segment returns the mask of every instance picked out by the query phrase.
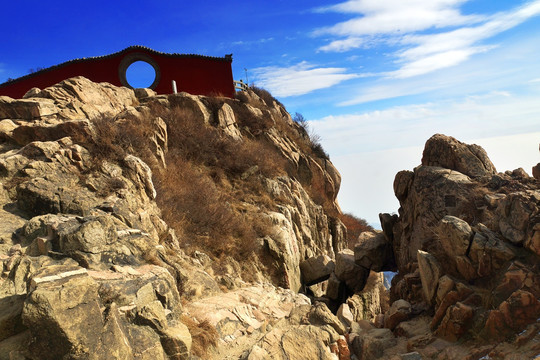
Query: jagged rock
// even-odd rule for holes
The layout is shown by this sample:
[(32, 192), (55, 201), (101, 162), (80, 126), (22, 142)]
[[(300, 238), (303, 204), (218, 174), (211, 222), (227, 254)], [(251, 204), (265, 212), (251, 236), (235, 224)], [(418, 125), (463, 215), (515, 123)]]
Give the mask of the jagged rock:
[[(65, 272), (59, 272), (56, 277), (52, 275), (41, 276), (37, 273), (33, 277), (33, 281), (38, 283), (35, 289), (29, 295), (25, 302), (22, 314), (23, 324), (29, 328), (34, 339), (29, 348), (31, 355), (44, 359), (57, 359), (66, 356), (79, 356), (84, 353), (88, 353), (97, 347), (103, 325), (97, 291), (98, 285), (86, 274), (62, 277), (74, 271), (68, 267)], [(52, 337), (55, 341), (51, 342)]]
[(307, 316), (308, 319), (311, 324), (320, 326), (329, 325), (340, 335), (344, 335), (346, 331), (345, 327), (341, 322), (328, 308), (324, 303), (319, 302), (314, 304)]
[(458, 171), (466, 175), (473, 177), (489, 175), (496, 173), (496, 169), (489, 159), (484, 149), (477, 145), (468, 145), (461, 142), (452, 137), (436, 134), (427, 141), (424, 150), (422, 160), (422, 165), (427, 166), (436, 166)]
[(377, 359), (383, 356), (385, 349), (390, 348), (396, 345), (397, 340), (389, 329), (373, 329), (368, 331), (362, 336), (355, 337), (351, 346), (351, 352), (360, 359)]
[(42, 117), (49, 116), (57, 113), (57, 110), (53, 100), (49, 99), (22, 99), (16, 100), (6, 96), (0, 96), (0, 119), (18, 119), (29, 120), (38, 119)]
[(54, 124), (43, 124), (38, 122), (25, 124), (21, 124), (12, 130), (9, 139), (21, 145), (25, 145), (34, 141), (53, 141), (67, 137), (82, 138), (90, 138), (93, 132), (92, 125), (90, 121), (86, 119), (80, 120), (68, 120)]
[(140, 159), (132, 155), (128, 155), (124, 160), (128, 168), (134, 171), (130, 175), (134, 177), (135, 184), (142, 184), (146, 193), (151, 199), (155, 199), (157, 194), (152, 181), (152, 172), (148, 165), (146, 164)]
[(289, 330), (278, 329), (274, 329), (270, 332), (256, 345), (251, 350), (247, 359), (252, 360), (261, 360), (270, 358), (278, 360), (302, 360), (307, 359), (320, 360), (318, 359), (330, 360), (334, 359), (328, 348), (330, 338), (329, 334), (315, 326), (309, 326), (301, 326), (293, 327)]
[(538, 164), (532, 167), (532, 174), (535, 179), (540, 180), (540, 163), (538, 163)]
[(337, 278), (341, 281), (343, 281), (351, 294), (357, 293), (363, 290), (369, 275), (369, 270), (356, 264), (355, 261), (354, 252), (348, 248), (339, 252), (336, 256), (336, 260), (335, 273)]
[(540, 191), (528, 191), (526, 192), (518, 192), (510, 194), (502, 200), (497, 209), (500, 218), (499, 225), (500, 230), (504, 237), (515, 244), (522, 244), (531, 234), (530, 224), (534, 224), (534, 218), (540, 211), (539, 205), (540, 203)]
[(469, 257), (477, 269), (477, 275), (480, 277), (488, 275), (501, 268), (508, 260), (512, 259), (515, 255), (514, 253), (497, 234), (490, 230), (484, 225), (480, 223), (476, 227), (477, 232), (475, 233), (470, 246)]
[(187, 313), (201, 322), (205, 320), (209, 321), (212, 325), (217, 325), (226, 318), (235, 320), (246, 326), (244, 327), (252, 326), (257, 329), (266, 321), (275, 321), (281, 319), (290, 315), (292, 308), (304, 305), (311, 305), (309, 299), (304, 295), (295, 293), (290, 290), (276, 288), (268, 284), (261, 286), (253, 286), (240, 289), (234, 291), (197, 300), (187, 305), (186, 310)]
[(501, 303), (498, 309), (491, 311), (485, 325), (487, 335), (496, 339), (502, 339), (512, 334), (525, 328), (527, 325), (536, 321), (540, 315), (540, 303), (534, 295), (524, 290), (516, 290), (508, 299)]
[(533, 232), (532, 236), (531, 236), (525, 241), (524, 246), (524, 247), (528, 249), (532, 252), (540, 256), (540, 223), (536, 223), (538, 224), (535, 224), (532, 230)]
[(290, 288), (297, 291), (301, 287), (300, 276), (300, 269), (299, 265), (300, 261), (300, 253), (292, 225), (284, 215), (279, 213), (273, 213), (269, 215), (277, 230), (272, 237), (267, 236), (264, 240), (267, 248), (272, 256), (282, 261), (282, 265), (288, 281), (285, 285)]
[[(409, 190), (411, 187), (414, 177), (414, 172), (406, 170), (402, 170), (396, 174), (393, 184), (394, 193), (396, 197), (399, 201), (405, 201), (408, 195)], [(383, 225), (383, 230), (385, 228)], [(387, 233), (387, 231), (384, 232)]]
[(472, 307), (461, 302), (458, 302), (454, 305), (450, 306), (446, 312), (446, 314), (441, 323), (437, 329), (436, 334), (443, 338), (451, 341), (455, 341), (461, 337), (461, 335), (465, 333), (474, 314), (474, 311)]
[(351, 325), (355, 320), (354, 316), (351, 311), (347, 303), (343, 303), (345, 304), (341, 304), (336, 314), (336, 315), (346, 328), (349, 328)]
[(13, 295), (0, 298), (0, 342), (10, 337), (23, 332), (25, 328), (22, 323), (21, 319), (21, 315), (25, 297), (25, 295)]
[(0, 360), (26, 360), (25, 354), (27, 354), (28, 343), (31, 341), (31, 335), (29, 330), (10, 337), (0, 342)]
[(441, 221), (439, 225), (436, 229), (438, 236), (438, 238), (443, 247), (445, 252), (451, 257), (468, 255), (467, 254), (473, 233), (471, 228), (467, 222), (454, 216), (446, 215)]
[(399, 323), (406, 320), (410, 317), (411, 313), (411, 304), (404, 300), (402, 299), (396, 301), (390, 306), (389, 310), (385, 313), (384, 322), (384, 327), (389, 329), (393, 331)]
[(354, 248), (354, 255), (355, 263), (360, 266), (377, 272), (384, 271), (390, 271), (395, 270), (395, 261), (394, 261), (392, 245), (387, 238), (382, 232), (375, 233), (367, 232), (363, 232), (359, 236), (357, 244)]
[(127, 229), (115, 218), (108, 214), (102, 213), (96, 216), (79, 217), (71, 215), (54, 215), (50, 214), (32, 218), (23, 228), (23, 233), (27, 236), (27, 240), (32, 241), (27, 250), (29, 255), (46, 255), (52, 252), (59, 252), (70, 256), (89, 267), (107, 267), (113, 264), (123, 264), (136, 265), (146, 256), (152, 252), (157, 244), (148, 235), (134, 229)]
[(185, 92), (180, 92), (182, 93), (168, 95), (167, 100), (171, 107), (177, 107), (190, 112), (197, 120), (201, 121), (207, 125), (210, 121), (211, 117), (211, 113), (201, 100), (202, 97), (194, 95), (189, 94)]
[(379, 273), (371, 272), (368, 278), (363, 291), (354, 295), (347, 299), (347, 303), (354, 317), (354, 320), (358, 322), (362, 320), (368, 320), (372, 321), (377, 315), (382, 313), (384, 305), (385, 297), (383, 293), (386, 291), (383, 284), (383, 274)]
[(344, 296), (345, 288), (345, 284), (336, 277), (335, 273), (332, 272), (329, 278), (327, 283), (326, 296), (327, 297), (332, 300), (336, 300), (340, 299)]
[(402, 321), (398, 324), (394, 330), (394, 334), (399, 337), (405, 337), (409, 339), (418, 336), (422, 336), (430, 333), (430, 318), (426, 316), (420, 316), (412, 318), (411, 320)]
[(137, 99), (141, 100), (146, 98), (156, 96), (157, 94), (154, 90), (147, 88), (136, 88), (135, 90), (134, 88), (134, 93), (137, 98)]
[(127, 108), (136, 105), (137, 100), (132, 89), (121, 87), (117, 87), (107, 83), (95, 83), (81, 76), (65, 80), (57, 84), (37, 92), (29, 93), (27, 101), (47, 101), (52, 100), (54, 103), (56, 116), (61, 119), (65, 119), (96, 118), (102, 116), (109, 116), (114, 115)]
[(421, 280), (425, 298), (428, 303), (432, 303), (434, 297), (437, 289), (439, 279), (441, 275), (441, 268), (438, 262), (435, 257), (428, 253), (420, 250), (418, 250), (418, 263), (420, 275)]
[(436, 296), (436, 300), (437, 304), (440, 304), (448, 292), (452, 290), (455, 286), (454, 282), (449, 276), (445, 275), (440, 278), (439, 279), (438, 287)]
[(303, 281), (305, 285), (310, 286), (326, 280), (329, 278), (335, 267), (334, 261), (329, 257), (325, 255), (321, 255), (316, 257), (311, 257), (307, 259), (300, 263), (300, 268), (302, 275)]
[[(214, 359), (224, 358), (222, 350), (241, 356), (244, 350), (253, 348), (252, 355), (271, 349), (258, 340), (275, 331), (277, 347), (289, 358), (305, 358), (305, 346), (313, 346), (315, 358), (333, 358), (328, 346), (336, 343), (340, 357), (347, 358), (343, 325), (326, 309), (310, 308), (308, 298), (293, 292), (260, 284), (246, 288), (238, 273), (255, 281), (271, 280), (295, 291), (301, 289), (300, 260), (325, 256), (331, 259), (344, 247), (345, 227), (338, 218), (340, 211), (335, 199), (340, 186), (341, 176), (328, 159), (320, 158), (298, 140), (304, 135), (279, 103), (249, 106), (234, 99), (213, 99), (186, 94), (158, 95), (147, 89), (135, 91), (77, 77), (42, 90), (35, 88), (27, 93), (24, 100), (0, 99), (0, 115), (5, 110), (10, 115), (0, 122), (0, 206), (0, 266), (3, 275), (0, 285), (0, 358), (37, 358), (134, 359), (189, 358), (192, 338), (180, 319), (183, 310), (182, 301), (194, 301), (202, 306), (186, 307), (186, 314), (201, 323), (205, 320), (219, 331), (219, 349), (209, 350)], [(257, 251), (264, 246), (271, 257), (232, 265), (225, 252), (223, 261), (194, 261), (178, 247), (186, 239), (177, 228), (178, 238), (165, 222), (156, 203), (163, 183), (153, 182), (170, 163), (168, 128), (172, 117), (215, 128), (216, 134), (266, 142), (280, 151), (287, 163), (279, 176), (266, 177), (263, 166), (252, 166), (239, 177), (217, 169), (211, 179), (231, 195), (244, 188), (241, 202), (231, 198), (231, 211), (252, 216), (266, 213), (272, 223), (266, 237), (258, 234), (251, 239)], [(137, 143), (121, 144), (122, 151), (111, 155), (107, 143), (99, 144), (102, 123), (121, 126), (144, 119), (142, 131), (148, 138), (148, 153), (137, 150)], [(371, 317), (370, 312), (380, 311), (380, 288), (376, 286), (355, 297), (354, 317)], [(219, 278), (229, 280), (231, 291), (223, 296), (213, 271), (221, 266)], [(247, 129), (249, 113), (260, 122), (260, 130)], [(345, 301), (344, 286), (337, 283), (336, 300)]]
[[(446, 215), (450, 215), (461, 218), (463, 212), (470, 211), (470, 203), (475, 194), (471, 179), (465, 175), (453, 170), (427, 166), (420, 166), (415, 169), (411, 181), (409, 173), (400, 172), (396, 176), (395, 182), (400, 182), (399, 177), (407, 176), (407, 182), (410, 186), (407, 191), (407, 197), (402, 201), (399, 220), (395, 219), (390, 229), (385, 230), (385, 235), (393, 237), (393, 244), (394, 256), (398, 270), (402, 273), (408, 273), (407, 268), (409, 264), (416, 261), (417, 251), (424, 249), (434, 236), (434, 225), (439, 223)], [(422, 221), (416, 221), (421, 217)]]
[(234, 110), (227, 104), (225, 102), (217, 112), (217, 117), (216, 121), (219, 127), (223, 129), (224, 132), (235, 139), (239, 140), (243, 138), (238, 127), (235, 117)]

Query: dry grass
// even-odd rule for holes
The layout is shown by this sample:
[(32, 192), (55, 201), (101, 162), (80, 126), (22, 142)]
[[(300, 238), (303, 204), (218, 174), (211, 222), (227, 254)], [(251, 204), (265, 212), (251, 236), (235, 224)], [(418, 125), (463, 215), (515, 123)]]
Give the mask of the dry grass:
[(340, 215), (340, 219), (347, 228), (347, 248), (354, 249), (359, 236), (362, 232), (375, 230), (368, 224), (366, 220), (357, 217), (351, 214), (345, 213)]
[(203, 359), (207, 357), (209, 348), (217, 346), (217, 341), (219, 337), (217, 330), (206, 320), (199, 323), (189, 317), (183, 315), (181, 318), (181, 322), (187, 326), (192, 337), (192, 343), (191, 352), (195, 355)]
[(94, 164), (98, 166), (105, 160), (120, 162), (124, 159), (127, 154), (134, 154), (144, 159), (152, 166), (155, 161), (150, 150), (150, 140), (154, 132), (154, 123), (151, 116), (140, 119), (134, 116), (125, 119), (117, 120), (106, 117), (101, 117), (93, 120), (95, 136), (87, 145), (93, 156)]
[[(287, 162), (273, 145), (266, 141), (263, 132), (274, 127), (284, 136), (297, 143), (301, 150), (313, 154), (309, 136), (300, 125), (287, 123), (280, 114), (274, 114), (267, 110), (264, 104), (257, 104), (263, 111), (262, 119), (253, 116), (244, 103), (228, 99), (207, 97), (202, 100), (215, 117), (224, 102), (232, 106), (244, 137), (242, 141), (235, 140), (211, 124), (207, 124), (190, 109), (175, 107), (171, 109), (157, 108), (139, 118), (134, 116), (127, 119), (100, 118), (93, 121), (96, 137), (87, 146), (93, 155), (96, 170), (104, 160), (121, 163), (127, 154), (138, 156), (151, 167), (158, 196), (156, 200), (164, 219), (175, 231), (182, 246), (188, 251), (199, 249), (218, 258), (227, 255), (241, 262), (258, 252), (259, 238), (268, 235), (271, 228), (259, 214), (267, 209), (275, 210), (277, 200), (270, 198), (263, 184), (263, 178), (272, 178), (283, 175), (295, 176), (294, 169), (286, 169)], [(166, 122), (168, 136), (167, 167), (162, 169), (152, 152), (151, 138), (156, 130), (155, 120), (158, 116)], [(257, 88), (256, 92), (266, 104), (272, 105), (276, 100), (267, 92)], [(114, 191), (123, 185), (111, 179), (104, 194)]]

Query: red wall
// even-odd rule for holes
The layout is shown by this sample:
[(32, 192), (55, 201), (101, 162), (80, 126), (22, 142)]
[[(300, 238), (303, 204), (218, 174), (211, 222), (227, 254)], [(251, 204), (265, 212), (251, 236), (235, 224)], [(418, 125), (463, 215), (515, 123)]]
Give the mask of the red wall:
[(185, 55), (160, 53), (145, 47), (134, 46), (117, 53), (102, 57), (73, 60), (14, 80), (0, 85), (0, 95), (6, 95), (13, 98), (20, 98), (29, 90), (34, 87), (42, 89), (74, 76), (83, 76), (95, 82), (108, 82), (114, 85), (122, 86), (119, 73), (119, 67), (123, 59), (129, 56), (143, 55), (151, 58), (153, 62), (159, 66), (160, 78), (154, 89), (158, 94), (172, 94), (171, 80), (176, 80), (178, 92), (184, 91), (196, 95), (219, 95), (233, 97), (235, 93), (231, 66), (232, 57), (228, 56), (221, 58), (208, 57), (196, 55)]

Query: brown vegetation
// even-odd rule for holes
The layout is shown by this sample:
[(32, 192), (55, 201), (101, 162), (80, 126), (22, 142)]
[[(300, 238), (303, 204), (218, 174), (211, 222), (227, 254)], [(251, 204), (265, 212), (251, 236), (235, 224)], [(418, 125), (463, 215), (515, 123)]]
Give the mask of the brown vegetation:
[(215, 347), (216, 346), (219, 335), (217, 331), (208, 321), (204, 321), (199, 323), (187, 316), (183, 315), (181, 319), (182, 323), (187, 326), (192, 337), (192, 341), (191, 352), (195, 355), (201, 358), (206, 358), (208, 354), (209, 346)]
[[(286, 160), (264, 134), (274, 128), (279, 134), (298, 146), (307, 155), (319, 157), (306, 128), (300, 123), (291, 122), (288, 113), (272, 111), (274, 102), (279, 103), (265, 90), (256, 88), (255, 92), (261, 99), (239, 95), (239, 101), (224, 98), (206, 97), (201, 99), (212, 114), (211, 124), (207, 124), (190, 109), (177, 107), (171, 108), (153, 107), (152, 111), (141, 115), (125, 115), (121, 118), (101, 118), (93, 120), (95, 139), (87, 145), (94, 157), (94, 166), (99, 167), (105, 161), (121, 163), (127, 154), (133, 154), (144, 160), (152, 168), (154, 185), (157, 191), (156, 201), (162, 212), (162, 217), (174, 230), (183, 248), (188, 251), (201, 250), (218, 259), (227, 255), (241, 262), (256, 252), (261, 238), (269, 234), (271, 226), (259, 213), (270, 210), (276, 210), (277, 202), (286, 203), (291, 199), (273, 199), (265, 188), (264, 179), (285, 175), (297, 177), (296, 169), (288, 168)], [(239, 141), (227, 135), (212, 122), (225, 102), (233, 108), (243, 139)], [(152, 139), (158, 129), (158, 117), (167, 124), (168, 142), (164, 168), (153, 152), (155, 148)], [(98, 191), (103, 197), (122, 188), (124, 184), (112, 178), (106, 182), (107, 187)], [(263, 116), (254, 116), (247, 104), (261, 110)], [(315, 201), (323, 195), (311, 194)], [(310, 184), (303, 184), (307, 191), (311, 190)]]
[(366, 231), (374, 231), (373, 227), (368, 224), (366, 220), (357, 217), (349, 213), (345, 213), (340, 216), (340, 219), (347, 228), (347, 248), (354, 249), (354, 247), (360, 234)]
[[(255, 250), (258, 238), (268, 234), (269, 225), (260, 217), (251, 215), (242, 209), (242, 202), (253, 203), (259, 206), (275, 206), (264, 190), (259, 176), (270, 177), (284, 174), (284, 160), (273, 147), (265, 143), (250, 139), (239, 141), (225, 135), (218, 129), (198, 121), (188, 109), (175, 108), (161, 113), (126, 119), (99, 118), (93, 121), (96, 137), (92, 143), (88, 144), (97, 167), (105, 160), (121, 163), (127, 154), (136, 154), (151, 166), (158, 196), (156, 200), (165, 220), (176, 232), (183, 246), (188, 249), (201, 249), (218, 257), (226, 253), (240, 260)], [(158, 115), (164, 119), (168, 128), (168, 151), (166, 157), (167, 168), (161, 168), (151, 151), (151, 139), (155, 130), (154, 120)], [(106, 183), (108, 188), (100, 189), (99, 193), (104, 196), (120, 188), (124, 185), (111, 178)], [(213, 98), (209, 103), (220, 101)]]

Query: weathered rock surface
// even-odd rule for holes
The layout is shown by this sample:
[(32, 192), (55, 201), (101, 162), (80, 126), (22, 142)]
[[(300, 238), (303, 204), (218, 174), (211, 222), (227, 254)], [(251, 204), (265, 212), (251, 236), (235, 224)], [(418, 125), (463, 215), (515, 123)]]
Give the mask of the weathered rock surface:
[(346, 287), (351, 295), (364, 289), (369, 274), (369, 270), (356, 264), (355, 259), (354, 252), (348, 248), (339, 252), (336, 256), (336, 263), (335, 272), (336, 276), (339, 280), (344, 282)]
[[(403, 171), (397, 174), (394, 183), (395, 194), (400, 202), (399, 216), (381, 215), (381, 225), (392, 250), (399, 273), (392, 281), (391, 299), (411, 304), (401, 315), (396, 301), (385, 315), (385, 326), (394, 330), (397, 335), (409, 337), (407, 351), (416, 350), (423, 357), (437, 359), (490, 356), (508, 354), (517, 346), (512, 337), (535, 324), (540, 315), (537, 286), (539, 279), (537, 233), (540, 221), (540, 184), (521, 171), (497, 173), (484, 150), (475, 145), (467, 145), (445, 135), (434, 135), (426, 144), (421, 165), (412, 171)], [(524, 358), (538, 350), (533, 336), (522, 339), (516, 356)], [(368, 251), (359, 249), (358, 263), (374, 264), (378, 261), (389, 264), (392, 258), (384, 253), (371, 261)], [(415, 321), (417, 314), (430, 317), (430, 330), (416, 331), (408, 322)], [(477, 348), (476, 341), (486, 345)], [(460, 345), (450, 345), (458, 340)], [(495, 346), (501, 350), (492, 351)]]
[(323, 255), (309, 258), (300, 263), (300, 268), (302, 276), (304, 283), (308, 286), (321, 282), (328, 279), (335, 268), (335, 264), (330, 257)]
[[(336, 200), (341, 178), (334, 166), (299, 143), (304, 131), (276, 101), (268, 105), (253, 92), (248, 92), (249, 104), (235, 99), (209, 98), (187, 94), (159, 95), (148, 89), (131, 90), (76, 77), (47, 88), (30, 90), (23, 99), (0, 98), (0, 330), (0, 359), (191, 359), (193, 349), (219, 360), (231, 354), (262, 358), (279, 350), (284, 358), (305, 358), (305, 348), (313, 349), (312, 358), (346, 358), (348, 351), (343, 325), (329, 310), (311, 306), (306, 296), (295, 294), (306, 282), (323, 281), (333, 273), (335, 253), (342, 251), (346, 230), (338, 218), (340, 211)], [(258, 165), (243, 171), (239, 178), (252, 183), (228, 205), (242, 215), (258, 216), (265, 225), (251, 240), (254, 250), (247, 259), (210, 257), (199, 250), (188, 256), (181, 248), (184, 234), (169, 227), (156, 201), (161, 194), (155, 175), (170, 166), (170, 112), (195, 126), (217, 128), (218, 137), (240, 142), (259, 142), (274, 148), (285, 164), (278, 176), (266, 178)], [(131, 123), (145, 139), (144, 149), (132, 139), (128, 145), (122, 133), (106, 138), (115, 128), (128, 130)], [(233, 194), (242, 183), (226, 177), (222, 169), (214, 169), (213, 180)], [(217, 345), (212, 340), (200, 350), (204, 324), (217, 328)], [(226, 152), (217, 145), (215, 157), (237, 156)], [(322, 272), (317, 263), (309, 268), (310, 259), (322, 259), (325, 266)], [(255, 131), (244, 124), (258, 122), (267, 124)], [(239, 275), (260, 281), (247, 285)], [(286, 290), (267, 284), (268, 280), (292, 290)], [(324, 294), (327, 284), (321, 284), (316, 290)], [(116, 143), (121, 143), (123, 151), (115, 153)], [(104, 138), (111, 143), (98, 143)]]
[(436, 134), (427, 141), (424, 150), (422, 160), (422, 165), (427, 166), (435, 166), (457, 171), (468, 176), (473, 177), (496, 174), (496, 170), (487, 155), (484, 149), (479, 146), (474, 144), (470, 145), (462, 143), (454, 138), (439, 134)]

